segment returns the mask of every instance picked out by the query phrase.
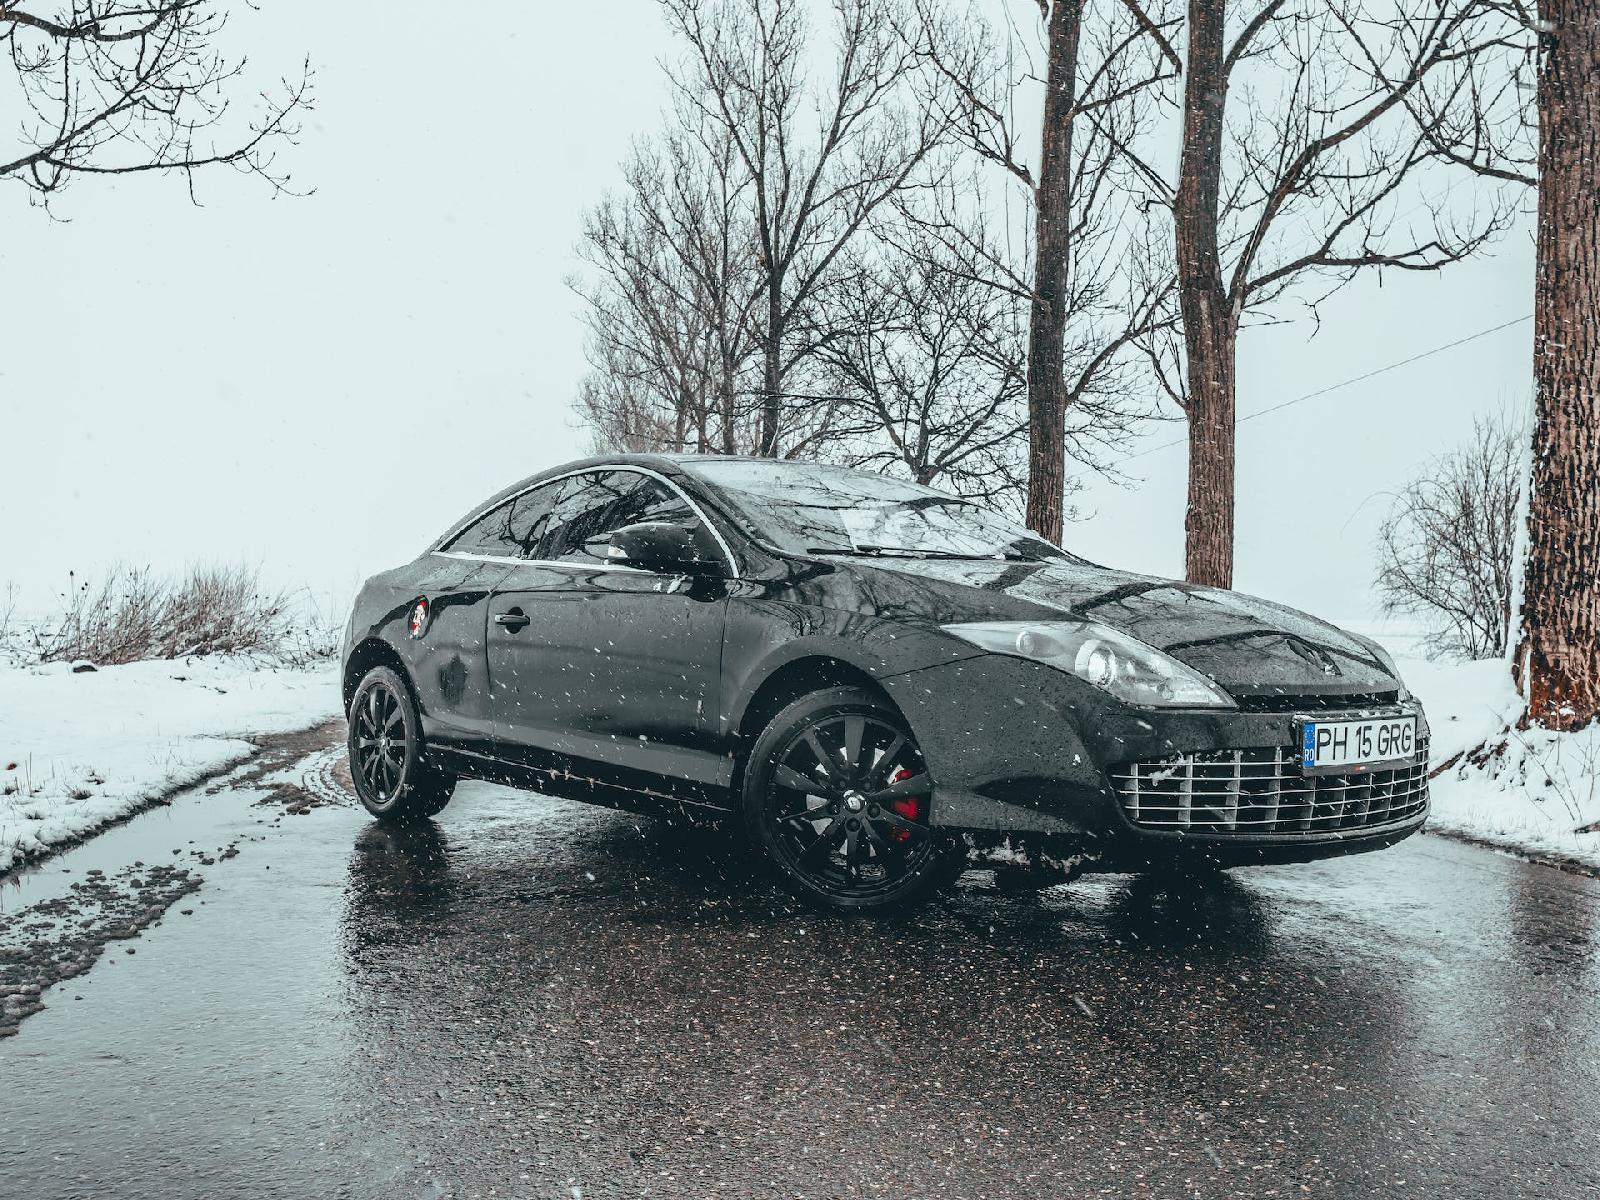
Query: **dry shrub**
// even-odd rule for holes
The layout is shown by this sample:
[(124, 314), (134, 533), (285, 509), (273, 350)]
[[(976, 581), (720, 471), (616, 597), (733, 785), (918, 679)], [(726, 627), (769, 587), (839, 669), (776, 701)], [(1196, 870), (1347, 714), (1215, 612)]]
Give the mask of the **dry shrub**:
[(193, 566), (181, 578), (158, 577), (147, 568), (114, 568), (98, 581), (73, 577), (59, 617), (31, 631), (33, 657), (43, 662), (85, 660), (103, 666), (146, 660), (212, 655), (242, 655), (297, 663), (331, 655), (333, 640), (324, 627), (286, 592), (264, 591), (254, 568), (235, 566)]
[(14, 625), (18, 591), (16, 583), (7, 583), (0, 593), (0, 656), (15, 638)]
[(1504, 655), (1514, 577), (1513, 553), (1527, 434), (1522, 426), (1502, 416), (1475, 422), (1470, 440), (1435, 461), (1400, 490), (1379, 531), (1376, 589), (1386, 612), (1423, 616), (1430, 626), (1423, 644), (1430, 655), (1478, 659)]

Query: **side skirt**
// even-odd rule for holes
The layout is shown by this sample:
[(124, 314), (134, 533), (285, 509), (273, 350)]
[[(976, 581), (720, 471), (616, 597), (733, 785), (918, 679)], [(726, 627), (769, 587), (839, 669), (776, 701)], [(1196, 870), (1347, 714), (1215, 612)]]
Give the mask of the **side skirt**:
[(730, 798), (726, 792), (689, 781), (665, 779), (639, 773), (598, 770), (591, 764), (552, 760), (538, 765), (513, 763), (497, 757), (456, 748), (436, 752), (442, 764), (457, 775), (565, 799), (651, 815), (681, 815), (691, 820), (712, 821), (731, 812)]

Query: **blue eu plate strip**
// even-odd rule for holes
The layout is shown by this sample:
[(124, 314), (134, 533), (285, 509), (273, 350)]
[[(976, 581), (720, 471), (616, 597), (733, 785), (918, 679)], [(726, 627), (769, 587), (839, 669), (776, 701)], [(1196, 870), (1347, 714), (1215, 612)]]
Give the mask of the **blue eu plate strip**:
[(1306, 722), (1303, 727), (1303, 757), (1302, 766), (1306, 768), (1315, 767), (1316, 727), (1314, 723)]

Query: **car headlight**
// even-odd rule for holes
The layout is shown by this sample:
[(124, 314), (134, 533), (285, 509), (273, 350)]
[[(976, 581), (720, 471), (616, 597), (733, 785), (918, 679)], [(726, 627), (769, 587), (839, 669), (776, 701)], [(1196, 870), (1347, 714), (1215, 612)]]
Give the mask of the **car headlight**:
[(942, 626), (946, 632), (989, 651), (1030, 659), (1069, 673), (1129, 703), (1149, 707), (1172, 708), (1235, 708), (1233, 700), (1210, 679), (1175, 659), (1109, 627), (1093, 621), (960, 623)]

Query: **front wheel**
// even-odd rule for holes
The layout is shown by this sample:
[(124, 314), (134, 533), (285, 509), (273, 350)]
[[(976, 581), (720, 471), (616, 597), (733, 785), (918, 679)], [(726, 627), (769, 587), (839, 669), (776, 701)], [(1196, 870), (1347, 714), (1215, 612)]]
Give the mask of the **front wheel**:
[(378, 819), (397, 823), (428, 818), (445, 808), (454, 790), (455, 778), (424, 761), (419, 714), (404, 681), (389, 667), (380, 666), (372, 668), (360, 681), (349, 708), (348, 750), (352, 777), (357, 795), (368, 812)]
[(929, 824), (932, 786), (925, 762), (907, 725), (891, 706), (860, 688), (837, 688), (806, 695), (780, 711), (753, 745), (745, 770), (741, 801), (746, 828), (788, 887), (806, 902), (836, 910), (880, 912), (905, 908), (922, 900), (960, 871), (966, 852)]

